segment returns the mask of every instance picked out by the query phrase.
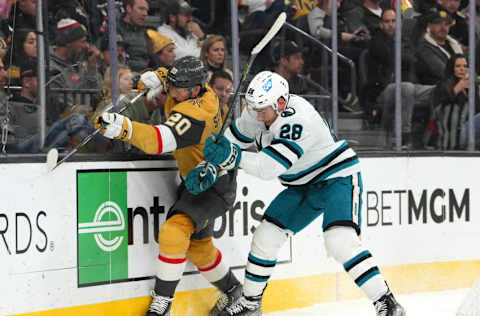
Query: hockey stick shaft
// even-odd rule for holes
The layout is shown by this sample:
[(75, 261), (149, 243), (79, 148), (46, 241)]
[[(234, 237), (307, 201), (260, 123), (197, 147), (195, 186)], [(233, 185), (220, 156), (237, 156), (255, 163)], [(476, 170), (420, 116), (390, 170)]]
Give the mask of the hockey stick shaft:
[(246, 64), (242, 73), (242, 77), (237, 85), (233, 98), (230, 99), (228, 103), (228, 110), (225, 119), (224, 123), (221, 128), (219, 132), (218, 137), (222, 136), (229, 125), (227, 123), (233, 112), (233, 106), (237, 98), (243, 83), (247, 76), (256, 57), (263, 49), (273, 38), (280, 30), (286, 21), (286, 13), (282, 12), (277, 18), (269, 30), (256, 46), (252, 50), (249, 59)]
[[(59, 161), (52, 167), (52, 171), (76, 153), (81, 148), (91, 141), (104, 127), (103, 125), (96, 129), (90, 134), (85, 137), (77, 146), (68, 153)], [(147, 93), (148, 89), (144, 90), (138, 94), (124, 106), (120, 109), (119, 114), (123, 113), (130, 105), (136, 102), (139, 98)]]
[[(235, 102), (238, 96), (243, 83), (247, 76), (256, 57), (263, 49), (273, 38), (280, 30), (286, 21), (286, 12), (281, 12), (271, 27), (265, 35), (259, 42), (252, 50), (248, 61), (244, 68), (241, 79), (237, 85), (233, 98), (231, 98), (227, 104), (228, 110), (221, 128), (215, 141), (219, 139), (224, 133), (226, 129), (230, 124), (227, 123), (232, 115)], [(205, 165), (200, 175), (200, 183), (202, 182), (206, 173), (207, 169), (207, 165)]]

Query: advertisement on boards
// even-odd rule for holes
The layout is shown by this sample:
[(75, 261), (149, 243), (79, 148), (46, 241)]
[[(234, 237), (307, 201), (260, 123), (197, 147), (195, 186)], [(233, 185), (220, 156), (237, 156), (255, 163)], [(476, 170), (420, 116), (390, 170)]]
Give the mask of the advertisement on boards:
[[(174, 201), (177, 183), (164, 183), (165, 173), (173, 171), (146, 169), (139, 171), (133, 169), (107, 170), (82, 170), (77, 172), (78, 264), (78, 287), (82, 287), (123, 282), (144, 280), (153, 278), (156, 270), (156, 256), (158, 252), (157, 236), (161, 225), (165, 220), (167, 213)], [(214, 234), (216, 245), (221, 249), (224, 256), (237, 268), (245, 265), (251, 237), (273, 195), (265, 190), (241, 181), (242, 186), (238, 188), (237, 200), (230, 211), (216, 220)], [(291, 262), (291, 249), (287, 246), (278, 259), (280, 263)], [(186, 275), (198, 273), (195, 267), (189, 264), (185, 272)], [(146, 260), (139, 260), (139, 258), (150, 258)]]

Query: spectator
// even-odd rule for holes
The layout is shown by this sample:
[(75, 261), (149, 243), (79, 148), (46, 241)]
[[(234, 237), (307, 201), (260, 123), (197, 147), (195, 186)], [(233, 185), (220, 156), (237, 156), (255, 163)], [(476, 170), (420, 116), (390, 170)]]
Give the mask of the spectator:
[[(110, 66), (110, 57), (109, 42), (109, 38), (108, 34), (105, 34), (101, 41), (100, 45), (100, 49), (103, 63), (102, 74), (105, 74), (106, 69)], [(125, 42), (120, 34), (116, 34), (117, 54), (117, 59), (119, 64), (124, 66), (127, 62), (127, 55), (126, 51), (127, 43)]]
[(226, 55), (226, 41), (224, 37), (220, 35), (209, 35), (203, 43), (201, 49), (200, 58), (207, 70), (208, 74), (208, 81), (211, 78), (213, 73), (220, 70), (226, 71), (228, 73), (233, 77), (232, 71), (226, 67), (225, 63)]
[[(122, 108), (130, 102), (137, 94), (137, 93), (133, 91), (132, 71), (127, 66), (120, 66), (118, 70), (119, 96), (118, 109)], [(154, 111), (156, 103), (150, 102), (145, 102), (143, 98), (139, 98), (136, 102), (128, 106), (126, 110), (122, 114), (127, 115), (142, 123), (147, 123), (151, 122), (151, 118)], [(112, 90), (112, 82), (109, 69), (105, 74), (103, 89), (104, 99), (99, 105), (95, 114), (91, 117), (92, 119), (104, 112), (110, 110), (111, 112)], [(97, 152), (102, 146), (105, 150), (112, 146), (111, 150), (115, 152), (135, 152), (140, 153), (140, 151), (134, 148), (131, 144), (113, 140), (110, 145), (110, 140), (103, 137), (101, 140), (96, 139), (96, 146)]]
[(290, 91), (294, 94), (305, 94), (308, 88), (307, 83), (304, 79), (299, 76), (303, 69), (304, 62), (302, 54), (302, 49), (293, 41), (283, 41), (275, 41), (272, 47), (273, 55), (274, 71), (288, 81)]
[[(324, 39), (331, 39), (332, 35), (332, 30), (326, 26), (326, 17), (331, 15), (332, 4), (332, 0), (320, 0), (317, 4), (308, 15), (307, 17), (310, 34), (311, 34), (317, 38)], [(340, 12), (338, 15), (340, 27), (339, 26), (340, 40), (344, 42), (357, 41), (361, 41), (366, 39), (365, 36), (367, 35), (365, 27), (361, 26), (354, 31), (350, 32), (344, 27), (345, 23)], [(341, 0), (337, 0), (336, 3), (338, 10), (340, 7), (342, 2)]]
[(379, 25), (381, 17), (382, 9), (380, 5), (383, 0), (364, 0), (361, 7), (354, 7), (353, 9), (343, 12), (344, 17), (350, 29), (355, 30), (362, 27), (366, 27), (368, 31), (368, 35), (374, 34), (379, 29)]
[(98, 37), (97, 28), (93, 27), (92, 26), (95, 20), (95, 18), (89, 15), (89, 14), (85, 9), (96, 2), (96, 0), (90, 0), (86, 1), (82, 0), (49, 0), (49, 10), (52, 10), (55, 21), (67, 18), (73, 19), (86, 27), (87, 31), (87, 38), (93, 43), (95, 43)]
[[(435, 86), (434, 95), (434, 101), (435, 107), (434, 114), (438, 135), (436, 144), (438, 149), (447, 150), (451, 150), (460, 149), (460, 131), (468, 119), (468, 89), (469, 85), (468, 70), (468, 63), (466, 57), (461, 54), (455, 54), (449, 59), (445, 68), (445, 78)], [(476, 112), (478, 112), (479, 102), (478, 95), (475, 103), (477, 107)]]
[[(395, 59), (394, 46), (394, 38), (396, 27), (396, 12), (392, 9), (387, 9), (383, 11), (380, 26), (380, 30), (375, 33), (371, 41), (369, 51), (369, 81), (367, 85), (369, 100), (377, 103), (383, 112), (382, 121), (384, 128), (390, 131), (393, 129), (393, 121), (395, 110), (395, 88), (394, 78), (395, 70), (394, 63)], [(414, 55), (411, 49), (404, 46), (402, 53), (402, 80), (401, 84), (402, 106), (402, 138), (403, 144), (407, 148), (413, 147), (412, 125), (414, 109), (429, 113), (431, 101), (431, 94), (433, 90), (433, 85), (422, 85), (409, 82), (409, 72), (414, 62)]]
[(119, 20), (117, 28), (117, 31), (128, 45), (126, 49), (127, 53), (129, 56), (129, 67), (136, 72), (143, 72), (148, 66), (149, 60), (147, 52), (147, 42), (145, 37), (146, 27), (144, 26), (146, 17), (148, 13), (149, 6), (147, 0), (126, 0), (125, 5), (125, 13)]
[(445, 10), (449, 13), (452, 18), (452, 23), (449, 34), (464, 46), (468, 46), (468, 33), (469, 35), (468, 24), (466, 18), (463, 13), (459, 11), (461, 0), (438, 0), (439, 10)]
[(37, 45), (36, 34), (34, 30), (28, 29), (19, 29), (15, 31), (15, 40), (13, 43), (13, 50), (8, 51), (7, 58), (8, 61), (12, 60), (12, 64), (8, 66), (8, 71), (10, 80), (13, 80), (12, 84), (21, 84), (16, 80), (20, 81), (20, 68), (22, 64), (28, 62), (33, 59), (37, 57)]
[[(362, 50), (367, 47), (370, 34), (364, 25), (359, 24), (355, 25), (356, 29), (350, 29), (351, 25), (346, 21), (343, 15), (343, 11), (339, 11), (337, 20), (339, 39), (338, 44), (339, 52), (352, 60), (358, 65), (358, 59)], [(310, 33), (317, 38), (330, 41), (333, 33), (329, 27), (332, 4), (333, 0), (323, 0), (318, 2), (317, 6), (308, 14), (307, 19)], [(341, 98), (347, 98), (342, 104), (342, 110), (359, 114), (363, 112), (360, 107), (358, 97), (353, 98), (351, 88), (350, 67), (344, 63), (339, 63), (339, 85)], [(343, 4), (342, 0), (336, 0), (337, 9)]]
[[(89, 45), (86, 41), (86, 31), (83, 25), (72, 19), (63, 19), (58, 22), (56, 37), (56, 46), (53, 54), (50, 55), (50, 78), (48, 83), (51, 88), (68, 89), (98, 89), (102, 80), (97, 69), (100, 52), (95, 46)], [(74, 100), (72, 95), (68, 94), (65, 103), (63, 95), (51, 93), (49, 102), (47, 104), (47, 123), (51, 124), (60, 118), (68, 106), (74, 104)]]
[[(280, 13), (286, 11), (285, 0), (243, 0), (244, 5), (248, 6), (248, 14), (243, 22), (240, 37), (240, 50), (246, 54), (250, 54), (251, 49), (261, 40)], [(270, 46), (268, 45), (257, 55), (255, 63), (252, 66), (250, 73), (254, 74), (271, 66), (271, 57), (268, 52)]]
[[(12, 30), (23, 29), (29, 29), (36, 30), (36, 14), (37, 0), (18, 0), (15, 5), (17, 9), (13, 8), (10, 12), (9, 20), (2, 21), (2, 31), (7, 37), (11, 34)], [(12, 38), (13, 43), (16, 40)], [(13, 0), (8, 2), (14, 2)]]
[[(37, 76), (36, 72), (37, 64), (37, 60), (31, 60), (30, 62), (22, 64), (21, 76), (22, 78), (22, 89), (20, 95), (14, 97), (9, 105), (10, 119), (13, 128), (13, 132), (7, 146), (7, 151), (11, 153), (35, 153), (41, 151), (40, 144), (40, 135), (39, 130), (41, 122), (39, 116), (38, 107), (36, 101), (38, 86)], [(68, 148), (73, 139), (77, 139), (85, 137), (92, 130), (84, 116), (77, 114), (71, 114), (65, 118), (56, 122), (49, 128), (44, 144), (44, 150), (55, 147), (61, 149)]]
[(427, 23), (427, 31), (417, 50), (417, 59), (416, 70), (418, 79), (421, 84), (433, 85), (442, 79), (448, 59), (455, 54), (464, 54), (461, 45), (449, 35), (450, 28), (452, 20), (449, 14), (445, 11), (432, 10), (426, 17)]
[(219, 100), (219, 105), (222, 115), (222, 119), (225, 123), (227, 113), (229, 108), (228, 107), (228, 101), (233, 92), (233, 83), (232, 76), (227, 72), (223, 70), (219, 70), (214, 72), (209, 81), (210, 85), (215, 92)]
[(159, 33), (153, 30), (149, 29), (147, 32), (148, 39), (147, 37), (148, 50), (150, 59), (149, 67), (155, 69), (162, 67), (169, 69), (172, 65), (176, 58), (175, 51), (175, 44), (170, 38)]
[(205, 39), (206, 34), (202, 30), (198, 24), (192, 20), (192, 16), (193, 8), (185, 1), (181, 0), (180, 2), (176, 1), (172, 2), (166, 9), (165, 14), (165, 21), (157, 30), (159, 33), (172, 39), (175, 44), (175, 54), (177, 59), (187, 56), (201, 57), (200, 56), (201, 41)]

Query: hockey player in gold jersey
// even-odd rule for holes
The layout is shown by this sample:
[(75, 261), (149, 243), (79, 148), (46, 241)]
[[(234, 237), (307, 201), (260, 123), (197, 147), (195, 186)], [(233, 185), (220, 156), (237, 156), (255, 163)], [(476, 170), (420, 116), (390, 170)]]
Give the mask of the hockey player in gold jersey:
[(202, 62), (195, 57), (187, 56), (175, 61), (171, 69), (160, 68), (142, 74), (139, 84), (139, 90), (150, 88), (147, 98), (159, 93), (167, 93), (165, 108), (166, 122), (155, 126), (132, 121), (128, 118), (116, 113), (104, 113), (95, 119), (96, 128), (103, 126), (102, 133), (105, 137), (119, 139), (128, 142), (149, 154), (159, 154), (172, 151), (178, 165), (182, 182), (178, 190), (177, 200), (169, 211), (166, 220), (160, 229), (158, 238), (159, 248), (158, 265), (152, 299), (147, 316), (170, 315), (174, 293), (183, 273), (188, 258), (195, 265), (205, 278), (222, 292), (209, 315), (217, 315), (230, 302), (241, 294), (241, 286), (222, 258), (222, 254), (214, 245), (212, 241), (214, 219), (224, 214), (232, 205), (235, 199), (236, 187), (236, 173), (219, 170), (215, 165), (205, 163), (202, 151), (207, 137), (212, 133), (220, 130), (222, 123), (218, 99), (213, 90), (206, 84), (207, 74)]

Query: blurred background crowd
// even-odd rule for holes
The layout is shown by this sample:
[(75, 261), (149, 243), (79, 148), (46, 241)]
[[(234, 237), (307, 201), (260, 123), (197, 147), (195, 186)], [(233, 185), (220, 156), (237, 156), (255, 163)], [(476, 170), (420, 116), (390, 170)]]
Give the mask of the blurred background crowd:
[[(391, 149), (393, 143), (396, 95), (395, 74), (395, 47), (396, 21), (401, 18), (401, 120), (402, 150), (465, 150), (467, 145), (469, 111), (468, 94), (471, 80), (477, 82), (477, 77), (469, 78), (468, 48), (473, 45), (479, 50), (480, 16), (471, 19), (468, 0), (401, 0), (401, 16), (397, 16), (395, 0), (237, 0), (233, 17), (230, 0), (124, 0), (115, 2), (116, 32), (109, 34), (107, 0), (0, 0), (0, 127), (2, 131), (1, 150), (7, 153), (39, 153), (53, 147), (68, 151), (94, 130), (92, 122), (95, 115), (112, 107), (113, 90), (112, 81), (118, 84), (118, 106), (128, 103), (136, 94), (136, 86), (141, 72), (162, 67), (169, 68), (176, 59), (189, 55), (199, 57), (209, 71), (209, 83), (218, 96), (222, 112), (226, 113), (229, 99), (234, 91), (234, 73), (239, 70), (232, 69), (232, 41), (236, 41), (241, 69), (254, 45), (260, 40), (280, 12), (287, 12), (288, 22), (310, 36), (286, 27), (262, 52), (255, 61), (251, 74), (268, 69), (276, 72), (288, 80), (291, 93), (302, 95), (309, 99), (328, 120), (332, 120), (332, 52), (332, 38), (338, 43), (338, 95), (340, 116), (347, 131), (358, 125), (357, 134), (364, 132), (381, 141), (370, 145), (378, 149)], [(123, 113), (138, 122), (161, 123), (165, 119), (162, 109), (167, 95), (161, 93), (153, 100), (139, 99)], [(134, 148), (99, 136), (82, 151), (91, 152), (139, 152)], [(480, 121), (477, 88), (474, 105), (477, 150), (480, 143)], [(45, 65), (45, 84), (39, 85), (38, 63)], [(37, 16), (40, 3), (43, 9), (43, 31), (39, 32)], [(46, 93), (44, 116), (40, 116), (39, 93)], [(232, 39), (232, 18), (238, 20), (239, 37)], [(332, 6), (337, 9), (336, 34), (332, 31)], [(115, 57), (117, 78), (111, 78), (110, 63)], [(472, 23), (475, 29), (474, 43), (469, 38), (469, 28)], [(116, 40), (116, 56), (111, 56), (111, 40)], [(42, 53), (37, 40), (41, 34), (45, 49)], [(480, 56), (477, 52), (475, 64), (478, 72)], [(475, 0), (475, 9), (479, 14), (480, 0)], [(362, 147), (362, 142), (353, 140), (353, 146)]]

